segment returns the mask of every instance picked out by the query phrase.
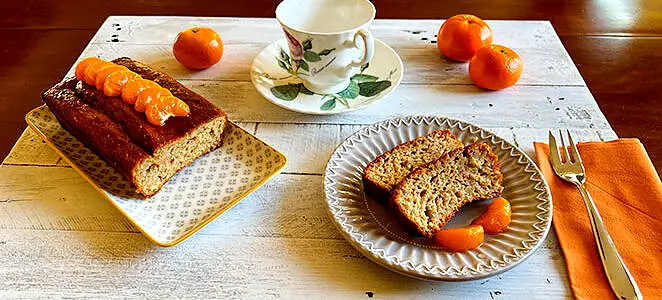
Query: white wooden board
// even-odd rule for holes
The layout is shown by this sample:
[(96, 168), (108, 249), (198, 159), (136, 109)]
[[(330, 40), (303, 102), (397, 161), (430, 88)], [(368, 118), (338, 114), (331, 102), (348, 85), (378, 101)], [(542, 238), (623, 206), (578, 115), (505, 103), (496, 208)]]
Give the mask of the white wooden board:
[[(564, 262), (555, 235), (551, 233), (544, 247), (519, 266), (497, 277), (466, 283), (434, 283), (407, 278), (379, 267), (361, 256), (344, 241), (326, 214), (322, 189), (322, 174), (328, 158), (338, 144), (362, 126), (395, 116), (424, 114), (457, 118), (487, 128), (533, 155), (532, 141), (545, 141), (549, 129), (569, 128), (579, 140), (606, 140), (616, 138), (550, 24), (545, 21), (490, 21), (497, 42), (519, 51), (525, 63), (524, 75), (515, 87), (497, 92), (487, 92), (472, 86), (466, 72), (467, 65), (449, 62), (439, 56), (433, 40), (441, 20), (378, 20), (370, 27), (375, 36), (392, 46), (402, 57), (405, 67), (403, 83), (394, 94), (373, 106), (355, 112), (333, 116), (310, 116), (287, 111), (267, 102), (254, 90), (248, 76), (248, 68), (253, 56), (269, 43), (282, 37), (281, 30), (274, 19), (146, 17), (123, 17), (107, 19), (81, 56), (98, 55), (107, 58), (127, 56), (143, 61), (170, 74), (227, 111), (230, 118), (286, 154), (290, 162), (283, 172), (189, 239), (172, 248), (160, 248), (151, 244), (120, 214), (34, 134), (26, 130), (0, 167), (0, 254), (0, 296), (14, 298), (63, 297), (108, 298), (326, 298), (396, 298), (419, 299), (441, 298), (464, 299), (561, 299), (571, 297)], [(180, 66), (170, 53), (170, 45), (178, 31), (193, 26), (211, 26), (224, 38), (225, 54), (221, 63), (206, 71), (192, 72)]]

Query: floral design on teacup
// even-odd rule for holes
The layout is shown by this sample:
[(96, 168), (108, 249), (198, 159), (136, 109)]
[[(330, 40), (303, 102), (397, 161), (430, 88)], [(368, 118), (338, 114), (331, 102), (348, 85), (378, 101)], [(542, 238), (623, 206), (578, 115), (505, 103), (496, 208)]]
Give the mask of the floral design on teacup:
[(320, 72), (336, 58), (334, 56), (326, 65), (319, 68), (311, 68), (309, 64), (319, 62), (321, 61), (323, 56), (329, 56), (336, 48), (324, 49), (319, 52), (312, 51), (312, 39), (308, 39), (300, 42), (285, 30), (283, 30), (287, 39), (287, 42), (289, 50), (289, 56), (282, 48), (279, 57), (277, 57), (278, 65), (292, 75), (313, 75)]

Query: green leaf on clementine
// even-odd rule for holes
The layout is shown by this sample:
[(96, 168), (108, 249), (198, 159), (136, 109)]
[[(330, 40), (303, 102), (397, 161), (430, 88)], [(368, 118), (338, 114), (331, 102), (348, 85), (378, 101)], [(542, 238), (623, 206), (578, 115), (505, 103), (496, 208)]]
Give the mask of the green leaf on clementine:
[(356, 83), (358, 82), (350, 81), (350, 85), (345, 89), (337, 94), (342, 97), (348, 99), (354, 99), (359, 96), (359, 92), (360, 90), (359, 85)]
[(303, 56), (306, 61), (311, 62), (317, 62), (321, 60), (320, 56), (316, 53), (312, 51), (305, 51)]
[(383, 91), (391, 86), (391, 82), (387, 80), (382, 80), (384, 81), (371, 82), (367, 82), (359, 83), (358, 85), (360, 89), (359, 94), (362, 96), (366, 97), (370, 97), (374, 96)]
[(285, 84), (287, 85), (283, 85), (272, 87), (270, 90), (274, 96), (282, 100), (288, 101), (292, 101), (296, 98), (298, 94), (300, 89), (298, 84)]

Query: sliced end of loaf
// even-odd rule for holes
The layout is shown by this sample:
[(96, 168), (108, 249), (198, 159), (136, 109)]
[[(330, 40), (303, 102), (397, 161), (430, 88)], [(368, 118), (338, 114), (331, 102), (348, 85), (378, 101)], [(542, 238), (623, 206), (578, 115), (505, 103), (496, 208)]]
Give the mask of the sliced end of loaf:
[(367, 165), (364, 171), (363, 176), (364, 189), (367, 194), (376, 199), (385, 202), (388, 198), (393, 188), (399, 184), (411, 171), (420, 166), (430, 162), (456, 149), (461, 149), (464, 145), (448, 130), (437, 130), (426, 135), (405, 143), (401, 144), (379, 156), (373, 161)]
[(226, 117), (222, 116), (211, 120), (211, 121), (198, 127), (190, 132), (184, 137), (156, 151), (153, 155), (136, 166), (133, 171), (133, 179), (138, 192), (148, 197), (156, 194), (167, 181), (179, 171), (191, 163), (199, 157), (221, 146), (222, 142), (223, 134), (227, 121)]
[(464, 205), (472, 201), (490, 199), (499, 196), (503, 189), (501, 185), (503, 176), (499, 170), (500, 164), (496, 156), (487, 144), (473, 144), (461, 149), (456, 150), (426, 165), (419, 167), (404, 179), (394, 190), (391, 196), (390, 201), (392, 208), (405, 227), (412, 232), (423, 236), (430, 237), (444, 226), (457, 211)]

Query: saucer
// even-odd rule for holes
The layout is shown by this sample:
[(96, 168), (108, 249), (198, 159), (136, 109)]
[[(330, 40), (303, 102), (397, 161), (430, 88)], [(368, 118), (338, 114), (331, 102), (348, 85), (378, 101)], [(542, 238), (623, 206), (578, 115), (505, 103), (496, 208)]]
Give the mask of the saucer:
[(258, 92), (271, 102), (286, 109), (302, 113), (324, 115), (343, 113), (360, 109), (376, 102), (392, 93), (402, 80), (403, 74), (403, 63), (398, 54), (390, 47), (378, 39), (374, 39), (375, 49), (373, 59), (361, 68), (361, 72), (353, 76), (349, 88), (336, 94), (317, 94), (304, 87), (301, 79), (289, 73), (283, 58), (289, 59), (287, 42), (284, 38), (271, 44), (264, 49), (254, 58), (251, 68), (251, 79)]

